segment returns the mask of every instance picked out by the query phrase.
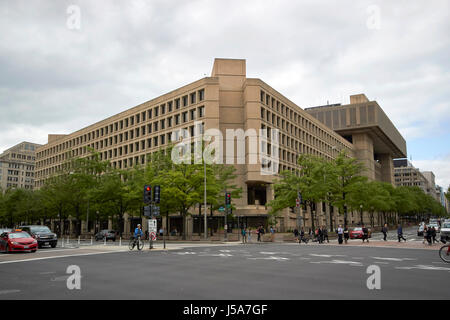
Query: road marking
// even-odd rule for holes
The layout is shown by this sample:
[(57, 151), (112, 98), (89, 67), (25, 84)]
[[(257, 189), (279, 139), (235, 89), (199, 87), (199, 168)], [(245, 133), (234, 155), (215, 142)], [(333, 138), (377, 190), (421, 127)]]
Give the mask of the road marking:
[(381, 257), (371, 257), (374, 259), (379, 260), (396, 261), (400, 261), (398, 262), (405, 261), (413, 261), (418, 259), (412, 258), (397, 258)]
[(331, 261), (325, 261), (311, 262), (309, 263), (320, 264), (324, 263), (327, 264), (347, 264), (353, 266), (363, 266), (361, 262), (352, 261), (338, 260), (333, 260)]
[(0, 264), (6, 264), (22, 262), (26, 262), (42, 260), (51, 259), (63, 258), (80, 256), (84, 256), (95, 255), (111, 253), (124, 252), (126, 252), (126, 250), (122, 250), (124, 251), (114, 251), (102, 252), (88, 253), (78, 254), (66, 255), (58, 256), (44, 257), (27, 259), (19, 260), (4, 261), (0, 262)]
[(335, 255), (319, 254), (310, 254), (310, 256), (321, 257), (331, 258), (332, 257), (344, 257), (347, 255)]
[(203, 257), (205, 256), (218, 257), (232, 257), (233, 255), (225, 253), (222, 253), (218, 254), (210, 254), (198, 255)]
[(249, 258), (247, 259), (256, 260), (273, 260), (282, 261), (291, 260), (288, 258), (272, 256), (269, 256), (271, 257), (259, 258)]
[(411, 269), (427, 270), (438, 271), (449, 271), (450, 273), (450, 268), (443, 267), (439, 267), (427, 265), (415, 265), (417, 266), (409, 267), (396, 267), (396, 269), (410, 270)]

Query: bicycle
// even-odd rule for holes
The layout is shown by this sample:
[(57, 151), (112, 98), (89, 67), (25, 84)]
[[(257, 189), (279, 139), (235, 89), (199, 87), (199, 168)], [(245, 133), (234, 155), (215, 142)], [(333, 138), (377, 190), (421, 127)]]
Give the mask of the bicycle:
[(144, 242), (142, 241), (140, 236), (136, 237), (138, 238), (133, 237), (130, 241), (129, 244), (129, 249), (130, 251), (134, 249), (135, 245), (139, 251), (143, 249), (144, 245)]
[(445, 262), (448, 263), (450, 263), (450, 244), (445, 244), (447, 245), (442, 246), (439, 251), (440, 258)]

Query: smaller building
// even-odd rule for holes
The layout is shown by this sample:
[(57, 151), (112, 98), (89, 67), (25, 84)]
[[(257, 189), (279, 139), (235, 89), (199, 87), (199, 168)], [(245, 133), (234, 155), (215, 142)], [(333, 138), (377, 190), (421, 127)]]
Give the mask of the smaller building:
[(0, 155), (0, 188), (4, 191), (11, 188), (33, 189), (34, 185), (34, 174), (36, 157), (35, 152), (36, 148), (41, 145), (28, 142), (22, 142), (8, 149), (1, 154)]

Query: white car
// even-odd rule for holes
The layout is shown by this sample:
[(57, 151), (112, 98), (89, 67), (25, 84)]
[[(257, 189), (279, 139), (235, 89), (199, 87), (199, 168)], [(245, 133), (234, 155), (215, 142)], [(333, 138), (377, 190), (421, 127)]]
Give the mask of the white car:
[(441, 232), (440, 231), (440, 228), (438, 223), (429, 223), (428, 226), (428, 228), (430, 228), (434, 227), (437, 233)]
[(450, 221), (443, 223), (440, 232), (441, 230), (441, 239), (446, 239), (447, 241), (450, 240)]

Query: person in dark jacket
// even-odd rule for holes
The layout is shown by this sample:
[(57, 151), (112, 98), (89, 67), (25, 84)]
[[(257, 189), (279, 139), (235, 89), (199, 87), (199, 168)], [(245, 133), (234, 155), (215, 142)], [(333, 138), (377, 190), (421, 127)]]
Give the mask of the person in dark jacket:
[(369, 241), (368, 236), (369, 232), (367, 226), (366, 228), (364, 224), (363, 223), (362, 228), (362, 229), (363, 234), (362, 239), (364, 243), (366, 239), (368, 243)]
[(343, 232), (344, 234), (344, 239), (346, 245), (349, 239), (349, 232), (348, 227), (345, 227)]
[(323, 231), (323, 242), (324, 242), (326, 238), (327, 242), (328, 243), (329, 243), (328, 232), (327, 228), (326, 228), (324, 225), (322, 229)]
[(432, 240), (433, 244), (437, 242), (436, 237), (436, 230), (434, 226), (431, 228), (431, 232)]
[(402, 227), (399, 223), (398, 225), (397, 232), (398, 238), (398, 242), (402, 242), (400, 241), (403, 240), (406, 242), (406, 240), (403, 236)]
[(317, 230), (317, 234), (318, 242), (321, 244), (323, 241), (323, 232), (321, 227), (319, 226)]
[(382, 230), (383, 236), (383, 240), (386, 241), (387, 241), (387, 235), (388, 229), (387, 224), (383, 224), (385, 225), (383, 226), (381, 232)]
[(298, 241), (299, 241), (299, 232), (297, 228), (295, 228), (293, 232), (295, 240)]

